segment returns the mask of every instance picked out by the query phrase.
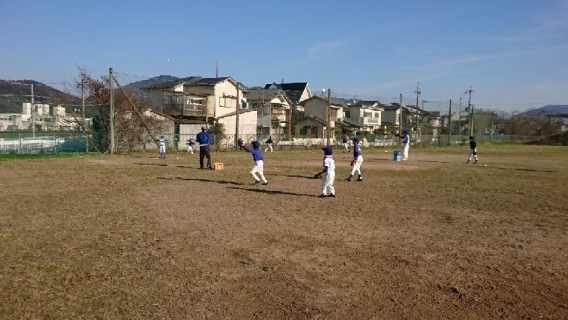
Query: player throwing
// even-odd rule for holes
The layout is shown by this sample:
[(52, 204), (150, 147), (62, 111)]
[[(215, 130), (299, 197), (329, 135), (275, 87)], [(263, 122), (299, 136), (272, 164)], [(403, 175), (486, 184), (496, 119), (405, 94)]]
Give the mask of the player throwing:
[[(262, 179), (262, 185), (267, 185), (268, 183), (263, 173), (263, 157), (262, 153), (260, 149), (260, 144), (258, 141), (254, 141), (250, 144), (252, 144), (253, 149), (247, 148), (244, 143), (240, 138), (238, 141), (240, 147), (246, 151), (252, 154), (255, 165), (253, 167), (250, 172), (251, 176), (255, 179), (254, 184), (258, 184)], [(256, 176), (258, 172), (259, 177)]]

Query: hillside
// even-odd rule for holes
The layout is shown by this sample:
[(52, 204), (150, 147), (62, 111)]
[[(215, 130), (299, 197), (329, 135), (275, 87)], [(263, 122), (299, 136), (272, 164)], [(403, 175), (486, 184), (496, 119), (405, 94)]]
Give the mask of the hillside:
[(127, 89), (134, 91), (134, 93), (138, 96), (145, 96), (144, 91), (140, 88), (156, 85), (167, 82), (168, 82), (180, 79), (179, 78), (169, 75), (162, 75), (155, 77), (145, 80), (134, 82), (124, 85), (124, 88)]
[(548, 115), (553, 115), (568, 114), (568, 105), (547, 105), (540, 108), (527, 111), (521, 114), (528, 116), (535, 117), (535, 116)]
[(568, 146), (568, 131), (565, 131), (560, 133), (545, 137), (539, 140), (529, 142), (526, 144), (537, 145), (549, 145), (564, 146)]
[(32, 80), (0, 80), (0, 113), (22, 113), (22, 103), (31, 102), (31, 87), (29, 84), (34, 84), (34, 102), (39, 103), (60, 104), (77, 103), (81, 102), (79, 98), (61, 91), (45, 84)]

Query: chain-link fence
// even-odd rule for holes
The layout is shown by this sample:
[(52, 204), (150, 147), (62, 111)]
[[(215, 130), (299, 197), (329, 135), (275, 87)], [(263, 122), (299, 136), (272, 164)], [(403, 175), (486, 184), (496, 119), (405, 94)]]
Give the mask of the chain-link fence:
[(37, 133), (15, 132), (0, 132), (0, 154), (28, 154), (51, 153), (65, 152), (74, 153), (87, 152), (87, 145), (86, 136), (81, 133)]
[[(91, 153), (100, 151), (94, 149), (94, 144), (91, 136), (88, 142), (84, 133), (54, 133), (0, 132), (0, 154), (23, 154), (56, 153), (60, 152), (75, 153), (87, 152), (87, 147)], [(315, 138), (307, 136), (272, 135), (274, 150), (292, 150), (318, 148), (327, 144), (327, 138)], [(411, 145), (435, 146), (466, 145), (469, 140), (467, 135), (452, 135), (451, 139), (446, 135), (422, 135), (417, 138), (411, 135)], [(524, 143), (541, 140), (540, 136), (484, 135), (475, 137), (478, 143)], [(362, 147), (388, 147), (400, 145), (400, 138), (396, 136), (387, 136), (368, 134), (356, 136), (360, 139)], [(171, 134), (164, 135), (167, 140), (167, 146), (171, 151), (180, 152), (188, 152), (189, 140), (197, 138), (192, 134)], [(235, 149), (235, 134), (212, 135), (211, 149), (215, 151), (229, 151)], [(248, 136), (244, 135), (240, 137), (248, 144), (255, 140), (260, 141), (263, 148), (267, 147), (266, 142), (270, 136)], [(149, 137), (145, 144), (133, 150), (157, 150), (157, 145)], [(342, 136), (330, 138), (331, 145), (340, 149), (342, 145)], [(198, 150), (199, 144), (196, 143), (193, 148), (194, 152)]]

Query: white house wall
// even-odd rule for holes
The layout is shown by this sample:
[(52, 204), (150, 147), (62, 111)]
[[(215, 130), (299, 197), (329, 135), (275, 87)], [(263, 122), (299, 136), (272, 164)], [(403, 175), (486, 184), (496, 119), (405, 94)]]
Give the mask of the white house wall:
[(194, 140), (196, 135), (201, 132), (201, 129), (202, 125), (200, 124), (180, 124), (179, 127), (179, 134), (183, 136), (191, 136)]
[(390, 123), (395, 125), (399, 125), (400, 118), (400, 114), (399, 109), (395, 110), (386, 110), (382, 112), (382, 120), (381, 118), (382, 123)]
[[(257, 115), (257, 111), (251, 111), (239, 114), (239, 138), (241, 138), (245, 141), (253, 141), (250, 139), (256, 139)], [(225, 141), (222, 141), (222, 146), (232, 146), (234, 143), (234, 139), (236, 131), (235, 129), (236, 125), (236, 116), (235, 115), (223, 118), (218, 120), (219, 123), (224, 125), (226, 138)]]

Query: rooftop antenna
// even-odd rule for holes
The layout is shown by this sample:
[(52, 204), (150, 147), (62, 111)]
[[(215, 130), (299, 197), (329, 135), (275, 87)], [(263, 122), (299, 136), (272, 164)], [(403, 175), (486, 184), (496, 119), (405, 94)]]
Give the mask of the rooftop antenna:
[(216, 78), (218, 78), (218, 60), (216, 60)]

